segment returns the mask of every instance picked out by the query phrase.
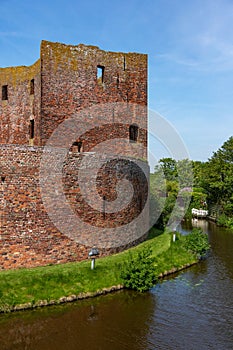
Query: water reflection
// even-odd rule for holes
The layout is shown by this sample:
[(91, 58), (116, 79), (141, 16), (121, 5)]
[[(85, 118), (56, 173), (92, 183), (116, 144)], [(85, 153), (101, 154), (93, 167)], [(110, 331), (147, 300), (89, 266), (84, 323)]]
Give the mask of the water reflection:
[(1, 317), (0, 330), (0, 334), (1, 350), (6, 349), (34, 349), (52, 350), (67, 349), (95, 349), (131, 349), (139, 350), (146, 349), (147, 335), (153, 315), (153, 311), (156, 307), (153, 295), (149, 293), (143, 294), (123, 291), (119, 293), (60, 307), (40, 310), (7, 316), (7, 321), (5, 316)]
[[(233, 309), (232, 304), (233, 282), (233, 232), (216, 226), (215, 224), (202, 220), (198, 220), (195, 225), (202, 228), (209, 236), (209, 240), (212, 246), (211, 253), (208, 259), (180, 274), (174, 279), (170, 279), (162, 284), (162, 294), (157, 286), (153, 289), (153, 293), (158, 297), (157, 309), (161, 308), (156, 321), (161, 325), (166, 314), (169, 320), (161, 328), (168, 336), (163, 342), (161, 349), (165, 348), (178, 349), (233, 349)], [(192, 228), (188, 221), (181, 226), (184, 234)], [(169, 305), (169, 311), (162, 306), (167, 302)], [(159, 344), (155, 342), (158, 337), (153, 340), (155, 346)], [(163, 316), (162, 320), (159, 318)]]
[(218, 262), (215, 262), (215, 267), (219, 272), (218, 276), (221, 280), (221, 275), (229, 274), (233, 280), (233, 234), (232, 230), (226, 229), (227, 228), (218, 227), (215, 223), (204, 220), (195, 220), (197, 221), (192, 220), (192, 225), (187, 221), (182, 224), (182, 232), (184, 233), (190, 231), (192, 227), (197, 227), (201, 228), (204, 232), (208, 234), (211, 247), (212, 258), (211, 262), (213, 262), (213, 259), (218, 259)]
[[(124, 291), (98, 298), (58, 307), (54, 307), (0, 316), (0, 350), (20, 350), (24, 349), (37, 350), (75, 350), (79, 349), (84, 350), (117, 350), (121, 349), (146, 350), (224, 350), (233, 350), (233, 307), (232, 303), (233, 287), (233, 233), (200, 220), (195, 225), (203, 228), (208, 235), (212, 248), (209, 258), (187, 270), (166, 279), (161, 283), (156, 285), (150, 292), (143, 294)], [(182, 229), (184, 234), (191, 229), (190, 223), (184, 223)]]
[(154, 315), (153, 323), (151, 325), (151, 332), (152, 336), (150, 340), (154, 345), (155, 349), (208, 349), (228, 349), (232, 349), (233, 341), (233, 335), (232, 326), (233, 322), (232, 315), (232, 309), (230, 305), (228, 292), (232, 291), (232, 283), (226, 294), (226, 285), (222, 285), (223, 289), (217, 284), (208, 278), (205, 263), (201, 263), (202, 267), (197, 266), (188, 271), (178, 275), (176, 278), (165, 281), (160, 287), (156, 286), (152, 291), (157, 298), (158, 302)]

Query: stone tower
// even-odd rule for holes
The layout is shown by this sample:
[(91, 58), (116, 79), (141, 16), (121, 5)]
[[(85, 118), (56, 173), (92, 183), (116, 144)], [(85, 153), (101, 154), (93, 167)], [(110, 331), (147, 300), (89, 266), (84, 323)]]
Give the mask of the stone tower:
[[(86, 259), (89, 245), (73, 236), (67, 236), (51, 218), (45, 205), (41, 191), (40, 175), (41, 161), (45, 152), (52, 160), (53, 152), (47, 147), (55, 131), (75, 116), (75, 128), (68, 134), (66, 129), (59, 141), (64, 137), (64, 146), (68, 151), (63, 163), (63, 187), (64, 193), (72, 209), (86, 224), (103, 228), (123, 226), (140, 213), (145, 205), (148, 193), (145, 175), (148, 170), (147, 161), (147, 54), (107, 52), (95, 46), (88, 46), (81, 44), (76, 46), (42, 41), (39, 60), (30, 67), (22, 66), (18, 67), (0, 68), (0, 86), (1, 90), (0, 119), (0, 267), (4, 269), (25, 266), (26, 267)], [(114, 144), (114, 155), (120, 155), (124, 149), (125, 158), (119, 163), (116, 159), (107, 160), (108, 166), (98, 172), (98, 192), (104, 199), (104, 204), (113, 201), (116, 196), (116, 185), (118, 180), (127, 177), (132, 183), (136, 194), (132, 198), (132, 204), (121, 210), (119, 215), (94, 209), (83, 200), (78, 182), (81, 161), (87, 154), (91, 155), (90, 161), (93, 168), (98, 167), (95, 146), (110, 140), (117, 140)], [(108, 245), (100, 251), (103, 255), (142, 240), (144, 233), (122, 245), (118, 244), (115, 250)], [(144, 174), (132, 163), (135, 158), (143, 159)], [(79, 236), (86, 237), (90, 232), (90, 228), (83, 228)], [(80, 127), (85, 127), (85, 133), (79, 134)], [(135, 147), (141, 144), (140, 155)], [(80, 230), (70, 224), (70, 230)], [(73, 131), (77, 126), (77, 134)], [(62, 206), (58, 215), (62, 214)]]

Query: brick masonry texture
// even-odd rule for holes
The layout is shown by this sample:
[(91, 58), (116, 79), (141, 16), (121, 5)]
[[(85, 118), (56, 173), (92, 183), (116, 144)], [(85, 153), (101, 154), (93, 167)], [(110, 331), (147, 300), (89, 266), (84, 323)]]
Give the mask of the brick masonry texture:
[[(64, 194), (73, 212), (86, 223), (98, 228), (112, 228), (124, 226), (138, 216), (144, 207), (148, 193), (147, 189), (149, 168), (146, 161), (147, 155), (147, 56), (143, 54), (106, 52), (94, 46), (86, 46), (81, 44), (76, 46), (42, 41), (40, 59), (31, 67), (13, 67), (0, 69), (0, 86), (7, 86), (7, 99), (0, 101), (0, 269), (7, 269), (25, 267), (31, 267), (86, 259), (91, 247), (63, 233), (56, 227), (49, 216), (42, 199), (39, 176), (43, 152), (47, 152), (48, 156), (54, 158), (53, 151), (44, 148), (54, 131), (71, 119), (76, 125), (71, 124), (59, 133), (59, 137), (52, 146), (63, 146), (68, 150), (62, 166), (63, 172), (62, 179)], [(83, 198), (78, 180), (82, 160), (87, 154), (89, 165), (97, 171), (96, 187), (100, 196), (106, 199), (106, 203), (113, 201), (117, 198), (116, 188), (118, 181), (127, 178), (134, 187), (130, 205), (116, 213), (103, 212), (91, 207)], [(117, 248), (111, 248), (110, 241), (119, 239), (112, 234), (108, 239), (108, 245), (99, 252), (104, 255), (121, 250), (144, 239), (144, 236), (136, 236), (135, 240), (121, 247), (120, 240)], [(70, 230), (75, 236), (76, 232), (83, 237), (83, 242), (89, 241), (84, 238), (91, 234), (89, 225), (80, 232), (80, 227), (71, 226)], [(129, 141), (129, 131), (131, 125), (139, 125), (135, 142)], [(109, 147), (104, 144), (109, 141), (114, 145), (114, 156), (109, 159), (105, 154)], [(69, 221), (69, 217), (65, 217), (58, 203), (57, 209), (61, 219)], [(144, 159), (141, 166), (144, 171), (134, 163), (136, 158)], [(96, 151), (102, 153), (102, 166), (99, 170), (99, 161)], [(129, 237), (134, 234), (133, 228), (128, 233)], [(55, 169), (51, 169), (52, 176), (57, 173)], [(82, 127), (85, 132), (77, 136)], [(99, 69), (103, 76), (96, 75)], [(144, 146), (138, 151), (137, 145)], [(131, 193), (124, 194), (130, 197)]]

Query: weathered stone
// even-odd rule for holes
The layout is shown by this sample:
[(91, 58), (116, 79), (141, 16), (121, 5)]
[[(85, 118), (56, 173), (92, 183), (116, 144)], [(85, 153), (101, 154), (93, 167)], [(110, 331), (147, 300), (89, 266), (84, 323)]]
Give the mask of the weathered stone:
[[(140, 168), (135, 167), (133, 157), (139, 158), (135, 144), (129, 141), (129, 127), (135, 124), (140, 125), (137, 142), (143, 145), (140, 157), (146, 159), (147, 139), (147, 54), (105, 52), (97, 47), (81, 45), (74, 46), (42, 41), (39, 61), (30, 67), (13, 67), (0, 69), (0, 86), (7, 86), (7, 99), (0, 100), (0, 269), (7, 269), (23, 267), (32, 267), (50, 264), (63, 263), (87, 259), (90, 247), (60, 232), (51, 220), (44, 205), (40, 189), (40, 180), (41, 160), (45, 150), (44, 146), (52, 134), (62, 122), (74, 115), (78, 114), (77, 125), (88, 124), (91, 117), (92, 121), (103, 122), (104, 125), (89, 129), (82, 137), (80, 150), (78, 140), (70, 140), (72, 146), (63, 163), (62, 185), (66, 199), (74, 213), (80, 217), (87, 225), (81, 233), (83, 240), (92, 234), (91, 227), (112, 228), (123, 226), (139, 215), (147, 198), (147, 184)], [(119, 179), (128, 178), (135, 189), (131, 205), (117, 213), (99, 212), (83, 200), (78, 180), (80, 165), (86, 154), (91, 154), (87, 165), (98, 170), (98, 178), (90, 187), (90, 195), (97, 186), (98, 193), (110, 202), (115, 200), (117, 194), (116, 187)], [(116, 142), (115, 153), (120, 154), (131, 146), (130, 151), (123, 160), (114, 159), (104, 167), (98, 169), (98, 160), (93, 148), (110, 139), (126, 140), (126, 143)], [(100, 256), (119, 251), (144, 239), (143, 236), (131, 243), (124, 245), (119, 238), (117, 249), (106, 247), (100, 251)], [(118, 102), (126, 104), (127, 108), (122, 110), (111, 107)], [(103, 78), (99, 79), (97, 75), (97, 67), (104, 67)], [(100, 105), (109, 104), (106, 115), (102, 115)], [(69, 217), (63, 217), (62, 209), (56, 203), (62, 220), (69, 222)], [(55, 157), (53, 150), (46, 149), (46, 157)], [(121, 118), (122, 123), (113, 122), (118, 114)], [(90, 116), (87, 111), (91, 107), (96, 112)], [(147, 163), (144, 161), (145, 174), (149, 171)], [(113, 233), (109, 240), (117, 240)], [(58, 170), (51, 169), (55, 176)], [(133, 235), (133, 229), (126, 234)], [(102, 154), (103, 163), (106, 155)], [(136, 108), (136, 105), (145, 109)], [(131, 193), (124, 194), (130, 197)], [(79, 227), (74, 228), (79, 232)]]

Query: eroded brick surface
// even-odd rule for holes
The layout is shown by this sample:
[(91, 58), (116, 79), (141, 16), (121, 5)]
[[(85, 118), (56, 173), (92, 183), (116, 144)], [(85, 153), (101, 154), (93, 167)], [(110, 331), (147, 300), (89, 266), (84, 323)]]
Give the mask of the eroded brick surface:
[[(64, 194), (74, 214), (87, 223), (86, 228), (70, 227), (70, 232), (81, 234), (83, 243), (91, 232), (90, 227), (111, 228), (124, 226), (138, 216), (144, 207), (147, 196), (147, 181), (148, 167), (145, 161), (139, 166), (135, 165), (134, 158), (147, 159), (147, 56), (142, 54), (105, 52), (96, 47), (82, 45), (74, 46), (42, 41), (40, 59), (30, 67), (0, 68), (0, 86), (7, 86), (7, 99), (1, 100), (0, 109), (0, 268), (4, 269), (35, 266), (87, 259), (90, 247), (65, 234), (53, 223), (43, 202), (40, 185), (41, 160), (45, 150), (44, 148), (52, 134), (65, 121), (72, 120), (71, 126), (60, 130), (58, 139), (54, 141), (52, 146), (66, 147), (67, 153), (62, 165), (62, 183)], [(85, 200), (80, 188), (78, 178), (81, 166), (84, 172), (82, 161), (85, 155), (89, 155), (87, 167), (95, 168), (98, 176), (90, 189), (90, 197), (95, 186), (100, 196), (110, 202), (117, 198), (116, 183), (125, 178), (131, 182), (134, 190), (130, 205), (116, 213), (108, 213), (106, 208), (99, 211), (91, 207)], [(102, 255), (125, 248), (133, 243), (120, 245), (120, 238), (111, 234), (108, 241), (119, 239), (118, 248), (111, 249), (109, 243), (101, 251)], [(138, 125), (137, 139), (134, 143), (129, 140), (129, 125)], [(69, 220), (64, 214), (62, 206), (56, 203), (60, 220)], [(97, 77), (97, 67), (102, 69), (103, 77)], [(96, 154), (101, 154), (103, 166), (99, 167), (99, 159)], [(56, 169), (50, 169), (52, 175), (56, 181)], [(53, 152), (46, 149), (48, 157), (53, 157)], [(80, 136), (78, 131), (82, 129), (86, 131)], [(133, 229), (126, 234), (130, 236), (134, 234)], [(109, 161), (109, 154), (115, 154)], [(126, 197), (132, 194), (125, 192)], [(140, 236), (136, 241), (143, 240)], [(32, 133), (32, 119), (34, 126)]]

